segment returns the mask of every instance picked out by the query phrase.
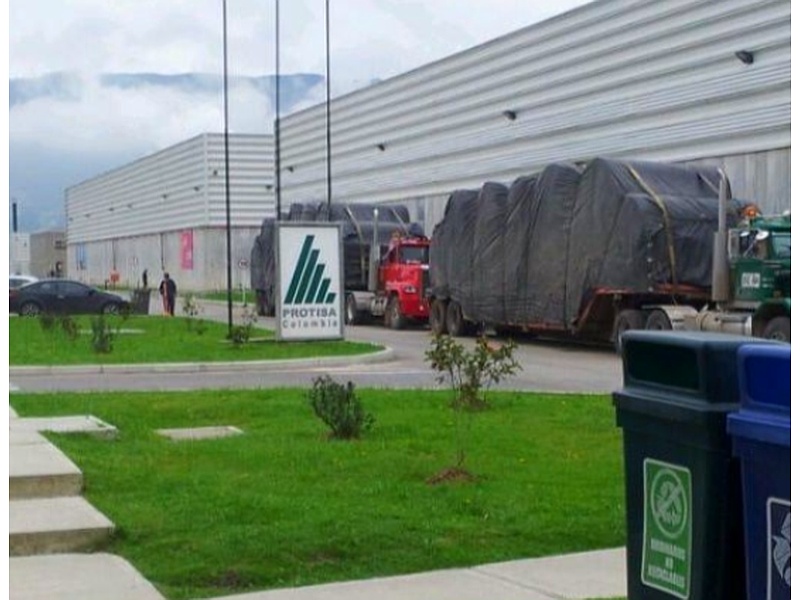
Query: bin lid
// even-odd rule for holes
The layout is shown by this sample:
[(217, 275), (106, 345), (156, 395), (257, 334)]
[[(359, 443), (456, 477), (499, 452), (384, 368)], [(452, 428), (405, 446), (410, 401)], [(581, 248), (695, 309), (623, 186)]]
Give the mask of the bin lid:
[(791, 447), (791, 422), (786, 416), (763, 412), (744, 409), (743, 410), (729, 414), (727, 418), (727, 431), (732, 438), (736, 438), (771, 444), (788, 448)]
[(791, 393), (791, 348), (790, 344), (765, 345), (746, 344), (738, 349), (738, 367), (740, 383), (740, 396), (743, 407), (751, 410), (775, 413), (790, 417)]
[(740, 379), (737, 375), (737, 355), (739, 348), (747, 344), (754, 347), (780, 345), (772, 341), (719, 333), (686, 331), (628, 331), (622, 336), (624, 387), (629, 395), (637, 389), (666, 397), (671, 396), (706, 404), (736, 403), (740, 401)]

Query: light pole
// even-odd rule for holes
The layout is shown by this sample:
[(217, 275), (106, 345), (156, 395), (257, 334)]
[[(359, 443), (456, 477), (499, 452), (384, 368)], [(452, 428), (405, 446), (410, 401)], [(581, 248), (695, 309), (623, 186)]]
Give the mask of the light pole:
[(275, 150), (274, 160), (275, 166), (275, 187), (276, 209), (276, 221), (280, 221), (281, 217), (281, 187), (280, 152), (280, 58), (279, 51), (280, 47), (279, 40), (279, 0), (275, 0), (275, 108), (275, 117), (274, 128)]
[(332, 177), (331, 176), (331, 137), (330, 116), (331, 94), (330, 71), (330, 19), (329, 0), (325, 0), (325, 26), (326, 48), (326, 152), (327, 174), (327, 197), (328, 219), (331, 220)]
[(225, 166), (225, 203), (226, 225), (226, 244), (227, 258), (226, 262), (227, 280), (228, 337), (231, 338), (233, 330), (232, 264), (231, 247), (231, 226), (230, 203), (230, 167), (229, 134), (228, 87), (228, 63), (227, 40), (227, 0), (223, 0), (223, 86), (224, 108), (224, 144)]

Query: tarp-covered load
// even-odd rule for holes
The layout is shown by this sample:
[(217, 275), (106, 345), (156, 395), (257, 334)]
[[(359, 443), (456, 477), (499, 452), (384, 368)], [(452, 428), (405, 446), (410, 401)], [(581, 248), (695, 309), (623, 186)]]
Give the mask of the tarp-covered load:
[(625, 293), (647, 293), (691, 285), (693, 289), (710, 287), (713, 250), (713, 234), (716, 229), (719, 173), (713, 168), (595, 159), (583, 171), (571, 164), (551, 164), (535, 177), (523, 177), (514, 182), (509, 190), (499, 184), (487, 183), (480, 192), (458, 191), (451, 196), (443, 219), (435, 228), (431, 244), (431, 277), (434, 295), (458, 301), (467, 320), (497, 324), (522, 325), (569, 330), (590, 298), (597, 291), (618, 290)]
[[(419, 225), (410, 223), (408, 208), (402, 205), (357, 204), (331, 204), (330, 212), (327, 203), (315, 203), (293, 203), (285, 220), (293, 222), (332, 222), (341, 224), (343, 234), (344, 284), (347, 290), (365, 290), (368, 285), (369, 260), (374, 228), (374, 210), (378, 210), (378, 241), (381, 246), (387, 246), (392, 236), (397, 233), (416, 235), (422, 235)], [(276, 281), (275, 240), (275, 219), (264, 219), (260, 233), (256, 238), (251, 254), (251, 288), (267, 297), (267, 307), (275, 307), (273, 299)]]

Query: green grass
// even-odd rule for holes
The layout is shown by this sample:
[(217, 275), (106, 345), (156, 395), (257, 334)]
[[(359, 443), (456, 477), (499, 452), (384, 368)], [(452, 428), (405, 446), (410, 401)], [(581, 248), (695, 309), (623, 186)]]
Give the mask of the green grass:
[[(211, 291), (199, 292), (194, 295), (198, 298), (209, 300), (227, 302), (228, 294), (226, 290), (220, 291)], [(248, 306), (253, 307), (255, 302), (255, 292), (252, 290), (246, 289), (244, 294), (245, 302)], [(241, 289), (232, 289), (232, 298), (233, 304), (241, 306), (243, 297)]]
[[(357, 390), (367, 410), (377, 418), (373, 430), (358, 442), (329, 442), (324, 425), (314, 417), (302, 390), (285, 390), (12, 395), (12, 403), (21, 416), (92, 414), (120, 428), (118, 441), (104, 441), (81, 435), (51, 437), (84, 471), (87, 497), (120, 528), (111, 550), (127, 558), (170, 599), (181, 599), (423, 571), (624, 545), (622, 450), (610, 400), (606, 396), (542, 395), (505, 392), (492, 394), (493, 409), (473, 416), (465, 466), (479, 478), (475, 482), (428, 485), (426, 479), (454, 463), (454, 417), (447, 392)], [(236, 425), (245, 435), (210, 441), (172, 442), (154, 435), (154, 429), (208, 425)]]
[(275, 340), (273, 332), (255, 328), (250, 342), (237, 347), (227, 341), (227, 324), (209, 321), (201, 321), (207, 330), (199, 335), (195, 329), (199, 321), (184, 317), (138, 316), (106, 318), (115, 330), (121, 330), (114, 338), (112, 353), (98, 354), (92, 349), (90, 316), (74, 317), (82, 333), (73, 341), (66, 337), (57, 319), (52, 330), (46, 332), (42, 327), (40, 318), (9, 318), (9, 362), (10, 366), (35, 365), (123, 364), (147, 363), (237, 361), (285, 359), (363, 354), (378, 351), (379, 347), (370, 344), (341, 341), (303, 342), (283, 342)]

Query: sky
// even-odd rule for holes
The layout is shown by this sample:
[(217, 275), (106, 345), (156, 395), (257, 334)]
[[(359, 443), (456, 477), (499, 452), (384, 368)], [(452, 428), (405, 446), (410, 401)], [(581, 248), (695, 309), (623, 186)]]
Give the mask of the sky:
[[(142, 156), (205, 132), (224, 130), (224, 115), (220, 97), (197, 98), (172, 90), (110, 90), (95, 83), (100, 73), (221, 73), (223, 68), (222, 31), (223, 0), (10, 0), (8, 11), (9, 78), (32, 78), (55, 72), (69, 72), (82, 91), (71, 99), (41, 99), (10, 109), (8, 125), (11, 153), (20, 148), (49, 157), (64, 154), (63, 165), (81, 161), (86, 166), (79, 176), (86, 177), (94, 156), (123, 157)], [(334, 97), (380, 79), (386, 79), (585, 4), (589, 0), (334, 0), (330, 2), (330, 42), (331, 86)], [(228, 75), (262, 76), (275, 73), (275, 2), (227, 0)], [(280, 74), (301, 73), (325, 74), (325, 0), (289, 0), (280, 3)], [(272, 107), (254, 92), (245, 88), (230, 91), (229, 129), (233, 133), (266, 133), (272, 127)], [(11, 197), (23, 199), (34, 194), (23, 186), (8, 191)], [(324, 84), (307, 101), (313, 105), (324, 100)], [(21, 161), (12, 158), (10, 189), (20, 180), (13, 171)]]

